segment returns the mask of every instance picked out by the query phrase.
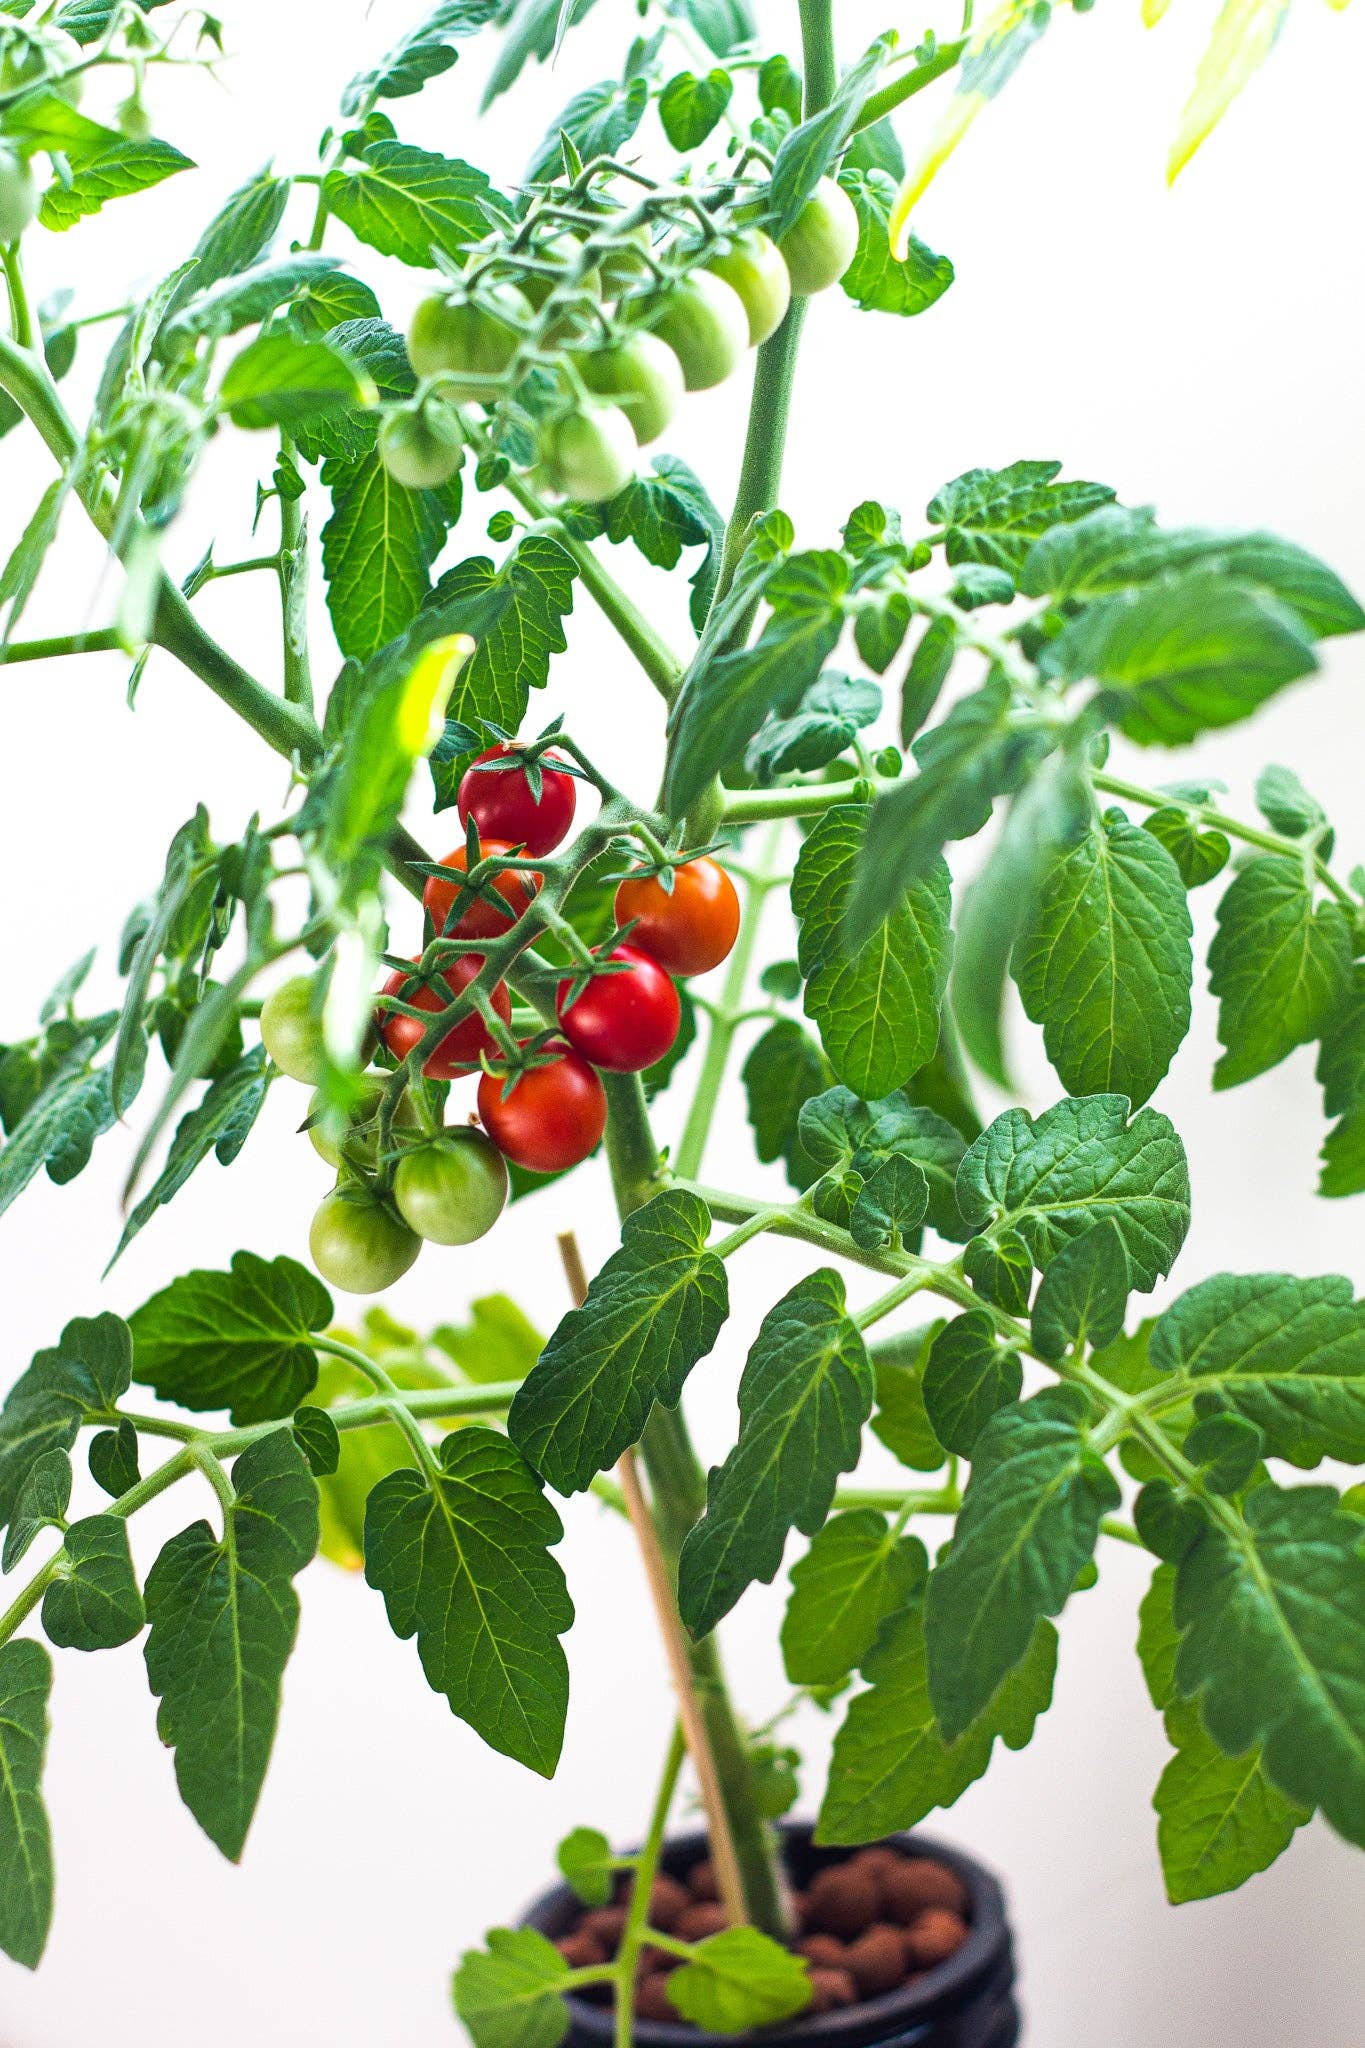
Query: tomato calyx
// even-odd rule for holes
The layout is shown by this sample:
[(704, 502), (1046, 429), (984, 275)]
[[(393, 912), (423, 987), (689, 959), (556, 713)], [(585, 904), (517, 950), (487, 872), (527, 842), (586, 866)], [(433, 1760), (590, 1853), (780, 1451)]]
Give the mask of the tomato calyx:
[(465, 846), (452, 850), (441, 863), (412, 863), (426, 877), (422, 900), (436, 938), (489, 939), (503, 936), (520, 922), (543, 885), (544, 875), (525, 860), (525, 845), (482, 835), (472, 815), (467, 824)]

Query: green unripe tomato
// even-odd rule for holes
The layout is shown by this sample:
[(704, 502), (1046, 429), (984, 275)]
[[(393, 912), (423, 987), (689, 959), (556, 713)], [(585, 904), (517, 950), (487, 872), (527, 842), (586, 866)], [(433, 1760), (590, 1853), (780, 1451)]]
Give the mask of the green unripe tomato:
[(579, 365), (585, 382), (596, 395), (616, 401), (628, 417), (637, 443), (642, 446), (656, 439), (670, 423), (685, 392), (682, 368), (671, 347), (654, 333), (641, 331), (610, 347), (598, 349), (583, 357)]
[(320, 1022), (313, 1010), (313, 982), (310, 976), (296, 976), (282, 984), (267, 997), (263, 1005), (260, 1020), (261, 1035), (270, 1058), (288, 1077), (312, 1085), (320, 1079), (323, 1061), (323, 1044)]
[(603, 403), (584, 411), (573, 410), (550, 424), (542, 438), (542, 455), (553, 489), (578, 503), (596, 503), (615, 497), (635, 475), (636, 438), (626, 413), (617, 405)]
[(761, 229), (750, 229), (729, 239), (721, 251), (707, 262), (706, 269), (733, 287), (743, 303), (749, 323), (749, 340), (752, 347), (761, 344), (780, 326), (790, 302), (792, 288), (789, 270), (775, 242)]
[(31, 166), (13, 150), (0, 145), (0, 245), (17, 242), (38, 212), (39, 192)]
[(532, 318), (531, 307), (522, 292), (509, 283), (485, 287), (478, 302), (458, 296), (432, 295), (419, 303), (408, 333), (408, 353), (418, 379), (453, 371), (472, 380), (460, 386), (458, 397), (492, 403), (501, 393), (500, 379), (515, 356), (523, 328)]
[[(362, 1083), (362, 1091), (350, 1113), (348, 1129), (338, 1143), (326, 1121), (319, 1120), (308, 1123), (307, 1135), (319, 1156), (333, 1168), (341, 1167), (343, 1146), (349, 1159), (372, 1172), (378, 1163), (378, 1128), (375, 1121), (386, 1082), (379, 1077), (366, 1077)], [(414, 1128), (418, 1123), (417, 1113), (409, 1095), (405, 1092), (399, 1099), (393, 1119), (395, 1128)], [(309, 1105), (309, 1117), (319, 1119), (323, 1107), (322, 1093), (316, 1092)]]
[(464, 1245), (485, 1236), (499, 1218), (508, 1196), (508, 1174), (502, 1155), (487, 1137), (472, 1128), (447, 1132), (439, 1141), (404, 1153), (395, 1170), (394, 1199), (405, 1222), (424, 1239), (444, 1245)]
[(857, 212), (847, 194), (829, 177), (822, 178), (794, 224), (781, 239), (779, 247), (790, 274), (791, 288), (794, 295), (807, 296), (824, 290), (841, 279), (856, 253), (859, 232)]
[(351, 1294), (372, 1294), (385, 1290), (411, 1268), (421, 1250), (421, 1239), (379, 1201), (359, 1190), (335, 1191), (327, 1196), (314, 1214), (309, 1235), (310, 1254), (317, 1271), (328, 1284)]
[[(555, 265), (560, 275), (528, 271), (523, 274), (518, 287), (532, 308), (538, 312), (555, 289), (568, 285), (582, 254), (583, 244), (580, 238), (572, 232), (567, 231), (539, 245), (533, 252), (537, 261)], [(596, 300), (601, 298), (601, 278), (596, 268), (592, 268), (582, 277), (574, 280), (574, 288), (590, 293)]]
[(70, 76), (61, 75), (82, 61), (84, 54), (81, 45), (63, 31), (48, 26), (34, 37), (17, 28), (7, 31), (0, 27), (0, 37), (6, 38), (0, 48), (0, 94), (7, 95), (44, 82), (47, 89), (72, 106), (78, 105), (84, 89), (84, 75), (78, 72)]
[(650, 281), (652, 273), (644, 258), (651, 247), (652, 238), (648, 223), (640, 222), (624, 232), (615, 246), (603, 254), (597, 267), (603, 298), (614, 301), (627, 291), (638, 289)]
[(438, 400), (429, 400), (422, 404), (387, 413), (379, 429), (378, 446), (381, 462), (394, 481), (410, 490), (438, 488), (452, 477), (460, 466), (463, 449), (463, 435), (458, 415), (452, 406)]
[(708, 389), (723, 382), (737, 366), (748, 346), (749, 324), (744, 305), (732, 287), (706, 270), (697, 270), (650, 301), (644, 313), (648, 326), (673, 349), (681, 366), (687, 391)]

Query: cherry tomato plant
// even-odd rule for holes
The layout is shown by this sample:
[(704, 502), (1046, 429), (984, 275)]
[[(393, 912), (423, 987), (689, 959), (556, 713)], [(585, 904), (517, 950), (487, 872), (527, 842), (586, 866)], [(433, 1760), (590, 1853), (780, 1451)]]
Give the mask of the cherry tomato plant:
[[(1323, 1197), (1365, 1192), (1365, 877), (1296, 773), (1268, 766), (1249, 807), (1168, 773), (1166, 753), (1253, 714), (1365, 619), (1339, 575), (1287, 538), (1169, 524), (1050, 460), (966, 468), (903, 512), (870, 500), (800, 536), (780, 506), (783, 445), (806, 322), (931, 317), (954, 273), (912, 230), (918, 198), (1047, 24), (1050, 0), (1009, 0), (950, 38), (836, 51), (832, 1), (643, 0), (620, 74), (576, 92), (507, 192), (471, 163), (408, 144), (401, 117), (480, 33), (499, 37), (486, 97), (578, 39), (580, 9), (548, 0), (443, 0), (344, 85), (316, 167), (283, 163), (206, 202), (203, 234), (127, 307), (29, 299), (35, 238), (112, 231), (138, 191), (195, 167), (150, 121), (176, 122), (172, 65), (213, 60), (225, 30), (199, 9), (135, 0), (0, 0), (0, 431), (44, 443), (52, 474), (0, 577), (0, 666), (113, 653), (175, 661), (264, 742), (258, 815), (230, 842), (195, 807), (120, 934), (89, 933), (118, 999), (96, 1001), (87, 955), (0, 1054), (0, 1206), (83, 1171), (118, 1122), (138, 1132), (115, 1259), (212, 1158), (231, 1168), (273, 1088), (297, 1095), (300, 1203), (323, 1158), (337, 1176), (311, 1221), (311, 1268), (259, 1244), (218, 1248), (124, 1319), (88, 1301), (12, 1386), (0, 1417), (3, 1570), (26, 1570), (0, 1623), (0, 1948), (36, 1966), (52, 1916), (52, 1849), (40, 1785), (53, 1647), (91, 1652), (140, 1637), (182, 1796), (214, 1845), (240, 1856), (263, 1786), (298, 1608), (293, 1582), (317, 1550), (363, 1568), (422, 1676), (492, 1747), (549, 1776), (561, 1752), (573, 1610), (552, 1495), (602, 1494), (645, 1559), (678, 1690), (679, 1731), (643, 1851), (621, 1858), (590, 1828), (562, 1845), (564, 1873), (589, 1903), (629, 1879), (619, 1955), (578, 1965), (534, 1931), (498, 1929), (458, 1967), (454, 1999), (479, 2048), (555, 2048), (571, 1993), (606, 1985), (626, 2048), (641, 1953), (667, 1953), (677, 2014), (720, 2031), (789, 2018), (811, 2005), (773, 1841), (795, 1754), (747, 1726), (724, 1681), (717, 1626), (796, 1549), (780, 1645), (792, 1714), (839, 1717), (817, 1840), (867, 1844), (951, 1804), (1051, 1703), (1060, 1611), (1115, 1542), (1151, 1555), (1138, 1652), (1173, 1753), (1155, 1794), (1170, 1897), (1226, 1891), (1273, 1862), (1313, 1811), (1365, 1846), (1365, 1490), (1338, 1469), (1365, 1461), (1365, 1315), (1344, 1278), (1260, 1271), (1204, 1277), (1149, 1315), (1192, 1220), (1186, 1149), (1154, 1097), (1192, 1022), (1192, 892), (1219, 896), (1208, 969), (1227, 1088), (1315, 1044), (1324, 1099)], [(427, 1341), (372, 1313), (348, 1336), (329, 1292), (396, 1292), (419, 1254), (467, 1288), (475, 1239), (511, 1229), (545, 1262), (534, 1191), (605, 1150), (620, 1237), (549, 1337), (500, 1299)], [(704, 1475), (686, 1429), (684, 1383), (726, 1330), (729, 1265), (763, 1232), (801, 1246), (806, 1270), (750, 1336), (732, 1448)], [(575, 604), (596, 605), (621, 643), (606, 689), (651, 692), (666, 758), (659, 792), (532, 705), (562, 656), (572, 705)], [(648, 1924), (650, 1893), (684, 1750), (706, 1807), (723, 1929), (686, 1942)], [(187, 561), (177, 515), (229, 434), (259, 451), (260, 559)], [(90, 523), (109, 549), (114, 616), (41, 641), (20, 632), (32, 593), (61, 575), (58, 521)], [(682, 455), (694, 393), (751, 378), (749, 433), (726, 515)], [(279, 592), (279, 663), (256, 676), (203, 623), (199, 594), (229, 574)], [(1231, 100), (1263, 28), (1229, 8), (1174, 147), (1177, 170)], [(703, 1179), (716, 1102), (738, 1056), (757, 1165), (744, 1190)], [(619, 547), (688, 582), (689, 644), (676, 648), (612, 573)], [(208, 1484), (214, 1502), (138, 1572), (128, 1524), (156, 1496)], [(1015, 1102), (1003, 1024), (1016, 998), (1057, 1075), (1056, 1100)], [(764, 958), (759, 923), (777, 898), (790, 905), (794, 958)], [(895, 120), (921, 92), (942, 104), (909, 162)], [(856, 1484), (867, 1434), (899, 1461), (895, 1485)], [(338, 661), (308, 633), (308, 590), (321, 574)], [(1013, 1102), (985, 1120), (983, 1078)]]

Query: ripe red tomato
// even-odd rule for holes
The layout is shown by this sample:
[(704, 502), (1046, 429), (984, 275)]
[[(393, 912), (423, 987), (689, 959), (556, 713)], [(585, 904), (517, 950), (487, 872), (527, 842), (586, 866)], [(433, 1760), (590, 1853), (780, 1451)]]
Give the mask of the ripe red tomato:
[(575, 1001), (570, 1000), (575, 981), (569, 977), (559, 984), (557, 1007), (561, 1025), (572, 1047), (596, 1066), (612, 1072), (640, 1072), (656, 1064), (672, 1047), (681, 1023), (679, 993), (666, 972), (651, 955), (627, 943), (612, 950), (607, 959), (623, 964), (619, 971), (594, 977)]
[(542, 758), (540, 797), (534, 796), (525, 769), (518, 762), (504, 769), (489, 765), (504, 759), (512, 750), (500, 743), (480, 755), (463, 776), (456, 799), (461, 823), (473, 818), (482, 839), (497, 839), (507, 844), (523, 846), (531, 857), (547, 855), (562, 842), (572, 824), (576, 803), (575, 779), (549, 765), (558, 757), (552, 752)]
[[(455, 925), (447, 931), (446, 923), (455, 901), (458, 885), (439, 876), (428, 876), (423, 891), (423, 902), (437, 936), (468, 938), (494, 938), (507, 932), (521, 918), (540, 884), (540, 877), (525, 871), (510, 871), (484, 883), (484, 893), (475, 897), (465, 895), (463, 907)], [(506, 856), (513, 852), (509, 842), (480, 838), (480, 858)], [(442, 866), (467, 871), (467, 848), (463, 844), (442, 857)], [(505, 910), (498, 907), (495, 896), (508, 906)]]
[(739, 929), (741, 912), (738, 897), (728, 873), (714, 861), (704, 856), (674, 868), (672, 893), (667, 893), (658, 875), (629, 876), (619, 884), (615, 899), (615, 917), (619, 927), (634, 923), (629, 939), (675, 975), (701, 974), (720, 964), (732, 950)]
[[(448, 1032), (424, 1061), (423, 1072), (431, 1079), (448, 1080), (476, 1070), (484, 1053), (493, 1054), (498, 1050), (480, 1013), (474, 1009)], [(470, 953), (455, 958), (435, 980), (435, 986), (428, 986), (401, 972), (392, 973), (381, 993), (397, 996), (417, 1008), (434, 1013), (442, 1009), (472, 981), (484, 964), (482, 955)], [(420, 1042), (424, 1029), (417, 1020), (395, 1012), (383, 1012), (378, 1022), (385, 1044), (396, 1059), (404, 1059)], [(511, 1002), (505, 984), (497, 983), (491, 994), (492, 1007), (505, 1022), (510, 1022)], [(442, 994), (440, 984), (443, 979), (449, 994)]]
[(479, 1117), (500, 1151), (524, 1169), (540, 1173), (564, 1171), (588, 1157), (603, 1137), (607, 1116), (607, 1101), (601, 1080), (587, 1061), (566, 1047), (552, 1060), (523, 1072), (504, 1099), (505, 1077), (486, 1073), (480, 1080), (477, 1100)]

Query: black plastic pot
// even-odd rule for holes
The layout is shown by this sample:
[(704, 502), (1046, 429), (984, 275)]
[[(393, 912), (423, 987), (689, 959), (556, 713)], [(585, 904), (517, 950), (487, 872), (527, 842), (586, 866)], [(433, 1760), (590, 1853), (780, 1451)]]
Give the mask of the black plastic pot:
[[(970, 1933), (964, 1945), (946, 1962), (911, 1984), (848, 2009), (778, 2024), (755, 2035), (703, 2035), (691, 2026), (636, 2019), (632, 2029), (636, 2048), (724, 2048), (757, 2040), (774, 2048), (920, 2048), (1013, 2048), (1020, 2038), (1011, 1939), (1001, 1886), (982, 1866), (958, 1850), (917, 1833), (888, 1837), (889, 1845), (914, 1855), (930, 1856), (954, 1869), (970, 1894)], [(819, 1868), (844, 1860), (849, 1851), (815, 1846), (808, 1824), (785, 1822), (781, 1827), (784, 1861), (793, 1884), (802, 1888)], [(570, 1995), (571, 2025), (566, 2048), (612, 2048), (614, 2020), (611, 2008)], [(582, 1909), (569, 1887), (560, 1885), (536, 1901), (523, 1920), (553, 1940), (569, 1932)], [(697, 1832), (671, 1840), (664, 1849), (661, 1868), (680, 1877), (707, 1853), (705, 1836)]]

